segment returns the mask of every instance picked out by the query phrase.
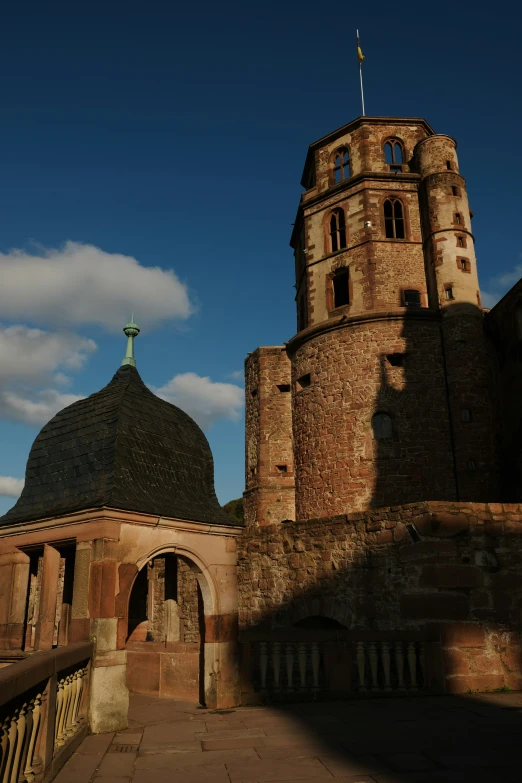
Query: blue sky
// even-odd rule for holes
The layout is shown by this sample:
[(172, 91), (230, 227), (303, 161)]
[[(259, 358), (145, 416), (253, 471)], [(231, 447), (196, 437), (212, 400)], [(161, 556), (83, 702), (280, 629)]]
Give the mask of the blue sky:
[(156, 1), (6, 2), (1, 10), (0, 43), (1, 134), (0, 161), (0, 487), (0, 513), (13, 505), (13, 484), (5, 478), (23, 479), (29, 447), (46, 418), (62, 405), (104, 387), (118, 367), (126, 345), (121, 329), (132, 311), (143, 331), (135, 343), (138, 367), (144, 381), (193, 414), (203, 424), (215, 455), (217, 494), (223, 503), (243, 491), (243, 448), (242, 371), (245, 354), (260, 345), (282, 344), (295, 332), (293, 258), (288, 243), (300, 192), (299, 180), (308, 144), (361, 114), (354, 36), (359, 27), (363, 51), (367, 114), (425, 117), (437, 131), (456, 136), (461, 170), (468, 181), (481, 283), (490, 304), (522, 275), (519, 183), (522, 176), (519, 131), (521, 124), (520, 12), (515, 4), (439, 3), (435, 6), (409, 2), (336, 5), (332, 10), (308, 0), (257, 3)]

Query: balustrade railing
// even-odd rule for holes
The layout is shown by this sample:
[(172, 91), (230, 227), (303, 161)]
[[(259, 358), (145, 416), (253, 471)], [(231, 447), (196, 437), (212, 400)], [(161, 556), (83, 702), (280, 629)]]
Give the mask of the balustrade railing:
[(87, 732), (87, 719), (89, 670), (92, 647), (91, 643), (78, 643), (47, 652), (37, 653), (0, 671), (0, 783), (39, 783), (43, 780), (50, 780), (74, 751)]
[(318, 633), (316, 639), (310, 639), (311, 632), (302, 635), (295, 633), (286, 635), (278, 634), (272, 640), (268, 634), (260, 640), (258, 631), (249, 640), (247, 632), (241, 639), (243, 701), (248, 701), (249, 693), (281, 700), (299, 697), (316, 698), (321, 695), (327, 698), (360, 695), (408, 694), (436, 692), (442, 687), (438, 662), (440, 658), (438, 642), (428, 639), (415, 639), (405, 633), (402, 638), (387, 634), (387, 638), (373, 638), (357, 639), (355, 633), (336, 634)]

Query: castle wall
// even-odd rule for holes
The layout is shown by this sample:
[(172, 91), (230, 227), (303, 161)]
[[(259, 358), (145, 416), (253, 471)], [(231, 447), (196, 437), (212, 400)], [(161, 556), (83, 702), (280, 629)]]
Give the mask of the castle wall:
[(441, 642), (444, 688), (451, 693), (507, 687), (522, 689), (520, 609), (522, 605), (522, 509), (520, 505), (432, 502), (382, 508), (376, 511), (245, 530), (238, 549), (239, 615), (241, 633), (256, 629), (268, 639), (271, 631), (283, 631), (308, 617), (328, 617), (350, 630), (372, 631), (374, 639), (377, 631), (427, 630)]
[[(386, 318), (349, 322), (332, 331), (320, 332), (297, 347), (292, 361), (293, 381), (293, 413), (297, 520), (362, 510), (372, 506), (405, 503), (428, 499), (455, 499), (455, 484), (438, 320), (426, 311), (405, 318), (397, 314)], [(385, 412), (392, 417), (393, 437), (388, 440), (377, 440), (372, 430), (372, 418), (375, 412)], [(299, 390), (299, 377), (309, 373), (312, 381), (307, 388)], [(391, 362), (397, 354), (401, 355), (404, 366), (394, 366)]]
[(522, 319), (522, 280), (517, 283), (489, 313), (486, 317), (486, 327), (494, 348), (497, 362), (499, 406), (501, 413), (499, 425), (499, 433), (501, 460), (500, 470), (501, 486), (500, 491), (503, 498), (515, 502), (522, 499)]

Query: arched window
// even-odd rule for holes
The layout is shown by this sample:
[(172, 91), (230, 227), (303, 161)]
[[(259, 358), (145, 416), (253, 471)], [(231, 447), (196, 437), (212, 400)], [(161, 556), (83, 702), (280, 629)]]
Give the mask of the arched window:
[(330, 218), (330, 228), (331, 248), (331, 252), (335, 252), (346, 247), (346, 230), (344, 210), (342, 209), (336, 209), (332, 214)]
[(349, 153), (347, 148), (342, 148), (335, 154), (334, 161), (334, 184), (337, 184), (347, 179), (351, 176), (350, 169)]
[(398, 140), (392, 139), (385, 143), (384, 150), (385, 161), (388, 165), (390, 171), (401, 172), (403, 167), (403, 151), (401, 143)]
[(402, 202), (398, 199), (385, 199), (384, 204), (385, 232), (386, 238), (405, 239), (404, 212)]
[(389, 440), (393, 438), (392, 419), (387, 413), (376, 413), (372, 419), (372, 427), (374, 438), (377, 440)]

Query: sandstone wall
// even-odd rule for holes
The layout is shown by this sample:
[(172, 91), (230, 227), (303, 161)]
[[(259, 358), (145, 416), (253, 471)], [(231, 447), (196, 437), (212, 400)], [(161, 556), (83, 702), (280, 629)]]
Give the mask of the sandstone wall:
[[(445, 389), (443, 361), (438, 320), (425, 312), (411, 318), (395, 317), (348, 323), (333, 331), (321, 332), (298, 347), (293, 358), (293, 414), (297, 520), (362, 510), (368, 507), (411, 502), (426, 499), (455, 499), (455, 483)], [(393, 439), (377, 441), (372, 430), (372, 418), (375, 412), (388, 413), (393, 419)], [(299, 391), (295, 381), (305, 374), (311, 374), (311, 384)], [(391, 363), (398, 354), (402, 357), (402, 367)]]
[(430, 502), (383, 508), (373, 512), (246, 530), (239, 546), (240, 631), (259, 629), (267, 632), (287, 628), (308, 616), (330, 617), (349, 629), (362, 631), (428, 629), (440, 639), (446, 689), (453, 692), (501, 688), (522, 689), (520, 634), (520, 610), (522, 606), (522, 505)]
[(290, 362), (283, 346), (259, 348), (247, 358), (245, 369), (246, 421), (246, 465), (245, 524), (267, 524), (295, 519), (294, 457), (293, 452)]

